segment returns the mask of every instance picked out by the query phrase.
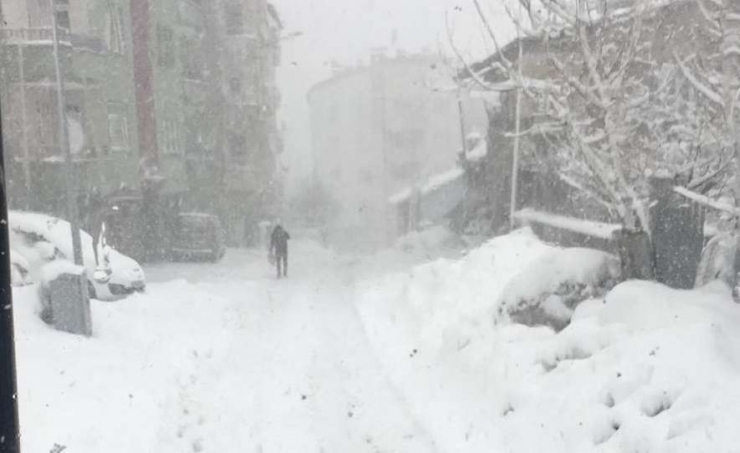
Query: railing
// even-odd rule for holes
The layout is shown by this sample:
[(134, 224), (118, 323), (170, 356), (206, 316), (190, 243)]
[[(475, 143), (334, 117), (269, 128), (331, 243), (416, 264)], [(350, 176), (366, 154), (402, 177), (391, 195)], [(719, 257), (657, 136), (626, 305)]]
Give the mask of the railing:
[[(51, 43), (53, 36), (51, 27), (38, 27), (36, 28), (26, 28), (20, 29), (0, 28), (0, 40), (12, 43)], [(84, 49), (96, 52), (103, 52), (107, 50), (104, 41), (97, 37), (85, 35), (73, 34), (64, 29), (59, 29), (58, 38), (61, 44), (71, 45), (76, 48)]]
[[(24, 42), (39, 41), (51, 41), (53, 37), (52, 29), (48, 27), (41, 27), (37, 28), (26, 28), (20, 29), (0, 28), (0, 37), (5, 40), (11, 41), (20, 41)], [(59, 36), (60, 41), (69, 41), (69, 34), (67, 31), (60, 29)]]

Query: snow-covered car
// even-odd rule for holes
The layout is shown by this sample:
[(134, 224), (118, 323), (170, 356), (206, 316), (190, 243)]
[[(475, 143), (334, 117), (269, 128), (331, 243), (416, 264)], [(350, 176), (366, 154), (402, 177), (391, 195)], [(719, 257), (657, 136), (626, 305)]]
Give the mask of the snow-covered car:
[(11, 249), (10, 253), (11, 273), (11, 285), (16, 287), (25, 286), (33, 283), (29, 269), (30, 265), (23, 255), (14, 250)]
[[(59, 259), (72, 260), (72, 243), (69, 222), (43, 214), (18, 211), (10, 211), (9, 218), (11, 248), (18, 253), (27, 264), (27, 269), (33, 281), (39, 281), (44, 264)], [(97, 267), (93, 247), (92, 237), (84, 231), (80, 231), (84, 265), (91, 297), (102, 300), (117, 300), (135, 292), (143, 291), (146, 285), (145, 274), (139, 263), (107, 246), (100, 259), (106, 260), (111, 274), (103, 281), (95, 276)]]
[(216, 262), (221, 260), (226, 252), (223, 228), (217, 216), (203, 213), (192, 212), (194, 213), (183, 213), (178, 216), (176, 233), (174, 242), (171, 248), (172, 257), (176, 260), (204, 258)]

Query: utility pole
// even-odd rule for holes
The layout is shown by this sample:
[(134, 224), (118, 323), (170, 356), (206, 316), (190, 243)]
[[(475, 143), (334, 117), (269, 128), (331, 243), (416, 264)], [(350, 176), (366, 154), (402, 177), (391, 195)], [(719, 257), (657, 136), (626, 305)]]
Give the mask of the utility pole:
[(466, 133), (464, 111), (463, 104), (461, 94), (461, 88), (458, 88), (457, 93), (457, 99), (459, 114), (460, 130), (462, 143), (463, 157), (467, 158), (468, 149), (467, 148), (467, 144)]
[(65, 159), (65, 171), (67, 214), (71, 229), (74, 265), (82, 266), (83, 262), (78, 217), (78, 211), (76, 195), (76, 179), (74, 175), (74, 165), (70, 147), (66, 110), (65, 87), (61, 66), (59, 51), (59, 32), (56, 12), (56, 0), (51, 0), (53, 53), (56, 79), (57, 97), (57, 111), (59, 122), (59, 130), (60, 146)]
[[(520, 141), (521, 117), (521, 87), (515, 86), (516, 94), (515, 131), (513, 155), (512, 170), (511, 201), (510, 199), (510, 227), (513, 231), (516, 225), (515, 215), (517, 208), (518, 184)], [(521, 70), (523, 53), (521, 33), (519, 29), (521, 22), (517, 26), (518, 56), (517, 66), (518, 76), (518, 85), (523, 83)], [(520, 2), (519, 6), (520, 18), (521, 20), (522, 7)]]
[[(64, 82), (59, 53), (59, 32), (56, 11), (56, 0), (51, 0), (53, 53), (57, 90), (57, 103), (60, 146), (65, 158), (65, 182), (67, 213), (70, 229), (74, 264), (84, 268), (79, 225), (77, 200), (76, 179), (74, 173), (74, 165), (70, 147), (68, 126), (67, 121)], [(80, 275), (68, 275), (66, 279), (58, 278), (58, 286), (54, 290), (57, 296), (52, 299), (52, 306), (57, 305), (61, 308), (59, 317), (54, 313), (54, 322), (55, 328), (76, 334), (91, 336), (92, 332), (90, 307), (87, 280), (84, 272)]]

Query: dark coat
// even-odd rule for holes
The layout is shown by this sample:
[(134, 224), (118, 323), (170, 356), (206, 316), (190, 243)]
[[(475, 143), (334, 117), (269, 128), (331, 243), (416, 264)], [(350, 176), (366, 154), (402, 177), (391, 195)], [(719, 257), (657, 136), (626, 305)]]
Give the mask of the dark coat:
[(281, 226), (277, 225), (273, 230), (271, 237), (271, 243), (270, 248), (274, 251), (276, 255), (286, 255), (288, 250), (288, 241), (290, 237), (289, 233)]

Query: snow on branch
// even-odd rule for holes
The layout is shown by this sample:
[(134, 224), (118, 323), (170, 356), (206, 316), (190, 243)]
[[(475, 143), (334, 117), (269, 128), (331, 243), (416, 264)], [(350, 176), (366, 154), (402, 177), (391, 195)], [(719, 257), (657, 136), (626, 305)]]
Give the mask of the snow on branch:
[(709, 100), (720, 106), (724, 106), (724, 102), (721, 95), (709, 86), (703, 83), (689, 70), (684, 61), (681, 60), (678, 55), (674, 51), (674, 59), (676, 62), (684, 77), (702, 94)]
[(700, 204), (720, 211), (729, 213), (736, 216), (740, 215), (740, 209), (739, 209), (732, 205), (714, 200), (704, 195), (699, 194), (684, 187), (677, 186), (673, 189), (675, 193)]

